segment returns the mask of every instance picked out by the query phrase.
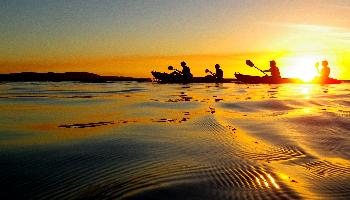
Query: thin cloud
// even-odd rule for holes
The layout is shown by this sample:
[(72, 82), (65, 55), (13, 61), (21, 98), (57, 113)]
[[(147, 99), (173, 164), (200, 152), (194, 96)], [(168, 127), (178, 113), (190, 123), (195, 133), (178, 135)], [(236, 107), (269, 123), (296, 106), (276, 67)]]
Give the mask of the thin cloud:
[(350, 42), (350, 30), (347, 28), (334, 26), (330, 26), (314, 24), (307, 24), (287, 23), (282, 23), (264, 22), (260, 22), (263, 24), (278, 27), (286, 28), (303, 31), (306, 32), (313, 32), (324, 35), (328, 37), (332, 37), (334, 39), (340, 40), (344, 42)]
[(350, 10), (350, 6), (349, 5), (345, 5), (335, 4), (329, 3), (331, 4), (323, 4), (323, 6), (329, 9), (329, 8), (338, 9), (339, 9), (343, 10), (348, 11)]

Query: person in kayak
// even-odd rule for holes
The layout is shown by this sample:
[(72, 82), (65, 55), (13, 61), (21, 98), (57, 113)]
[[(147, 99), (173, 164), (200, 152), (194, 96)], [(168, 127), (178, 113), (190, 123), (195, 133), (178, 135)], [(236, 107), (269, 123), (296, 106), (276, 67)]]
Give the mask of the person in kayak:
[(216, 73), (215, 72), (214, 76), (216, 80), (222, 80), (223, 78), (223, 71), (224, 70), (220, 69), (220, 65), (218, 64), (215, 65)]
[(182, 70), (182, 77), (186, 80), (191, 79), (193, 76), (190, 71), (190, 69), (186, 64), (184, 61), (180, 63), (182, 64), (181, 65), (183, 69)]
[(330, 74), (330, 68), (328, 66), (328, 62), (329, 61), (326, 60), (322, 61), (322, 67), (321, 72), (318, 67), (319, 65), (319, 63), (315, 63), (317, 64), (315, 65), (317, 70), (320, 75), (320, 78), (326, 80), (324, 79), (328, 79)]
[(223, 71), (224, 70), (220, 69), (220, 65), (218, 64), (215, 65), (215, 71), (216, 69), (215, 73), (212, 72), (208, 69), (205, 70), (206, 73), (210, 73), (212, 75), (207, 75), (206, 78), (209, 79), (217, 81), (222, 81), (223, 79)]
[(270, 60), (270, 69), (268, 70), (264, 70), (264, 72), (270, 72), (272, 77), (277, 78), (281, 78), (280, 72), (278, 66), (277, 68), (276, 63), (273, 59), (271, 62)]
[(183, 60), (180, 65), (181, 65), (183, 69), (182, 70), (182, 71), (175, 69), (171, 66), (167, 67), (169, 68), (167, 69), (174, 70), (171, 74), (170, 75), (174, 77), (175, 77), (175, 79), (181, 80), (186, 82), (193, 78), (193, 76), (190, 71), (190, 69)]

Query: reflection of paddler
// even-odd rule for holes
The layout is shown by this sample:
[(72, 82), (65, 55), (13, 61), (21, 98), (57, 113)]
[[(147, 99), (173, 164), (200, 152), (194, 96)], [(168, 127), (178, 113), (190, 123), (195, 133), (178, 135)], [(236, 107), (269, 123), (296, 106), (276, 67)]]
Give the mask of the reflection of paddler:
[(322, 68), (320, 72), (319, 67), (319, 63), (316, 63), (315, 66), (322, 79), (328, 79), (330, 74), (330, 68), (328, 66), (328, 61), (324, 60), (323, 62), (322, 60)]

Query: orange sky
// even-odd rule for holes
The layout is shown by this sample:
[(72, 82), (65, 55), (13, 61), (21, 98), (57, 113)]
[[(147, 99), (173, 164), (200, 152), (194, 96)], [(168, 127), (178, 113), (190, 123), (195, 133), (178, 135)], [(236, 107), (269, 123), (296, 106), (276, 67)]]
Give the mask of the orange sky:
[(207, 0), (186, 2), (168, 1), (117, 1), (97, 3), (96, 1), (82, 1), (66, 2), (48, 1), (44, 4), (36, 1), (13, 0), (0, 3), (0, 23), (1, 29), (0, 38), (0, 73), (31, 71), (45, 72), (50, 71), (60, 72), (65, 71), (87, 71), (102, 74), (144, 77), (150, 77), (150, 70), (167, 71), (167, 66), (172, 65), (177, 68), (182, 60), (186, 61), (196, 76), (203, 76), (205, 68), (213, 68), (217, 62), (223, 67), (226, 77), (230, 78), (236, 72), (259, 75), (259, 71), (250, 68), (245, 65), (245, 59), (251, 59), (259, 67), (267, 69), (269, 60), (275, 59), (283, 76), (289, 77), (315, 73), (314, 63), (326, 59), (330, 62), (331, 76), (341, 79), (350, 79), (350, 72), (348, 68), (350, 61), (350, 2), (343, 0), (312, 0), (278, 1), (270, 0), (252, 1), (211, 1)]

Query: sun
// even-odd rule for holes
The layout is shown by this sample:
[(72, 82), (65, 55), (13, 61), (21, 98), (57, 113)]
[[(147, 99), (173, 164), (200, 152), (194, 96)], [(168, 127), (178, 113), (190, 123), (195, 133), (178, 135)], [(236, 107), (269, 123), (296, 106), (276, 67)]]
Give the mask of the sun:
[(291, 57), (285, 59), (285, 64), (283, 69), (281, 69), (283, 75), (286, 77), (298, 78), (306, 82), (308, 82), (315, 78), (315, 77), (319, 75), (315, 66), (315, 63), (320, 61), (321, 60), (319, 56), (317, 56), (303, 55), (305, 56)]

